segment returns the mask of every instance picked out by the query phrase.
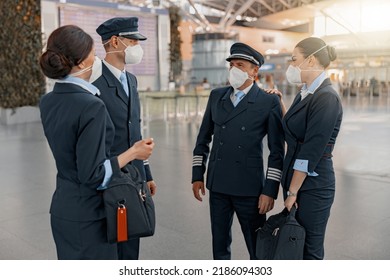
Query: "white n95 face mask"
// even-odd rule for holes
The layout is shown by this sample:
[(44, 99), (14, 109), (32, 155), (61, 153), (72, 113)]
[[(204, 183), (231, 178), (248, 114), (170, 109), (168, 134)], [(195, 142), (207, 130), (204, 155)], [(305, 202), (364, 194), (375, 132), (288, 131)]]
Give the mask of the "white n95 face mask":
[(119, 41), (125, 46), (126, 46), (125, 50), (111, 51), (107, 52), (107, 54), (121, 52), (125, 51), (125, 64), (139, 64), (141, 61), (143, 57), (143, 51), (142, 47), (138, 44), (137, 44), (133, 46), (128, 46), (118, 38)]
[(95, 58), (94, 62), (92, 66), (92, 72), (90, 78), (89, 77), (89, 82), (92, 83), (98, 79), (102, 74), (102, 63), (101, 59), (99, 59), (96, 55)]
[(301, 65), (295, 66), (289, 65), (289, 66), (286, 72), (286, 77), (288, 81), (289, 82), (293, 84), (302, 84), (301, 73), (303, 71), (325, 71), (322, 69), (311, 69), (301, 70), (300, 67), (309, 57), (315, 54), (328, 46), (326, 45), (325, 45), (311, 54), (306, 57), (300, 64)]
[(75, 77), (80, 76), (80, 75), (89, 71), (92, 71), (90, 77), (88, 81), (91, 83), (98, 79), (102, 74), (102, 62), (96, 55), (93, 64), (81, 70), (69, 75)]
[(229, 70), (229, 82), (232, 87), (236, 89), (240, 87), (245, 83), (247, 79), (249, 79), (248, 73), (243, 71), (238, 68), (234, 66)]
[(143, 57), (143, 51), (142, 47), (138, 44), (137, 44), (133, 46), (127, 46), (125, 50), (125, 63), (128, 64), (139, 64), (141, 61)]
[(289, 65), (289, 66), (286, 72), (286, 79), (287, 79), (289, 83), (294, 84), (302, 84), (301, 76), (301, 72), (300, 68), (295, 66)]

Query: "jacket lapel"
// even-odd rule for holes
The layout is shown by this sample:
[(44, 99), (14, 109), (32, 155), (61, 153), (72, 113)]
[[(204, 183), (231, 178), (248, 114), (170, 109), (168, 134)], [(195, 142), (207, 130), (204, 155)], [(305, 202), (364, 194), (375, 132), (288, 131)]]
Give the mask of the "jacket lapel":
[(131, 106), (136, 103), (135, 102), (136, 92), (137, 90), (134, 84), (130, 82), (133, 80), (130, 77), (128, 72), (126, 70), (127, 85), (128, 83), (129, 93), (129, 97), (127, 97), (126, 93), (124, 93), (126, 96), (128, 101), (129, 99), (130, 101), (128, 105), (129, 105), (129, 118), (131, 114)]
[(121, 83), (104, 64), (102, 64), (103, 68), (102, 73), (103, 71), (103, 76), (106, 78), (109, 89), (110, 88), (115, 92), (116, 96), (122, 100), (127, 106), (129, 102), (129, 98), (123, 88)]
[(331, 85), (330, 79), (328, 78), (324, 80), (324, 81), (317, 89), (313, 94), (308, 94), (308, 96), (301, 101), (299, 101), (300, 99), (300, 93), (298, 94), (294, 100), (294, 101), (290, 108), (287, 112), (284, 118), (285, 118), (286, 121), (293, 115), (299, 111), (306, 106), (313, 97), (313, 95), (318, 93), (322, 88), (326, 86)]
[[(227, 101), (231, 103), (230, 104), (232, 109), (225, 119), (225, 123), (248, 109), (248, 107), (250, 104), (255, 102), (256, 96), (257, 98), (259, 87), (255, 84), (254, 83), (251, 89), (246, 95), (238, 104), (235, 108), (233, 105), (230, 99), (230, 93), (227, 99)], [(232, 91), (233, 90), (229, 91), (231, 93)]]
[(287, 119), (289, 118), (300, 110), (305, 107), (306, 104), (310, 101), (313, 96), (311, 93), (302, 100), (299, 99), (301, 99), (300, 94), (298, 94), (292, 105), (286, 114), (285, 118)]
[(226, 93), (224, 95), (221, 100), (222, 102), (222, 108), (224, 109), (224, 113), (229, 114), (234, 108), (234, 107), (231, 101), (230, 97), (231, 93), (232, 95), (233, 89), (231, 86)]

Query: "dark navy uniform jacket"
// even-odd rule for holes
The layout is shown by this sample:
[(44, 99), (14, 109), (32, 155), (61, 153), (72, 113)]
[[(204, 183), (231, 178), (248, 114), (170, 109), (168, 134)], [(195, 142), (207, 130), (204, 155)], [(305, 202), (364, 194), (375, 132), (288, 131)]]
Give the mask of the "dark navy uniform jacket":
[[(105, 214), (102, 196), (97, 192), (97, 187), (102, 184), (105, 174), (104, 163), (107, 157), (114, 135), (114, 128), (104, 104), (101, 100), (86, 90), (77, 85), (68, 83), (56, 83), (52, 91), (41, 98), (40, 104), (41, 118), (45, 134), (53, 154), (57, 168), (56, 189), (53, 196), (50, 210), (51, 214), (60, 218), (72, 221), (92, 221), (104, 218)], [(113, 167), (118, 165), (116, 157), (110, 159)]]
[[(281, 120), (282, 116), (280, 103), (277, 96), (267, 94), (254, 83), (251, 89), (236, 107), (233, 106), (230, 97), (233, 90), (231, 86), (215, 89), (211, 92), (197, 139), (196, 145), (193, 152), (193, 166), (192, 181), (203, 181), (208, 159), (207, 181), (206, 185), (209, 190), (229, 195), (244, 196), (259, 196), (261, 193), (277, 199), (284, 154), (284, 140)], [(263, 138), (267, 135), (269, 152), (267, 175), (264, 177), (263, 154)], [(211, 154), (209, 146), (212, 140)]]
[(287, 151), (284, 163), (283, 177), (282, 184), (284, 189), (288, 190), (292, 177), (294, 171), (293, 167), (296, 159), (308, 161), (307, 171), (310, 173), (316, 172), (319, 176), (307, 176), (300, 190), (301, 191), (309, 189), (323, 188), (334, 189), (335, 185), (335, 181), (331, 155), (340, 127), (342, 119), (342, 104), (338, 95), (331, 85), (329, 78), (326, 78), (316, 91), (300, 101), (300, 95), (298, 94), (283, 120), (283, 124), (287, 146)]
[[(115, 127), (115, 137), (114, 142), (111, 148), (111, 155), (118, 155), (128, 149), (136, 142), (142, 139), (141, 130), (141, 117), (140, 119), (141, 110), (139, 97), (137, 89), (137, 80), (135, 76), (127, 72), (126, 73), (129, 86), (129, 98), (126, 94), (120, 82), (107, 67), (103, 62), (102, 64), (102, 75), (93, 83), (100, 91), (100, 98), (104, 101), (112, 121)], [(132, 162), (138, 169), (146, 181), (151, 181), (152, 177), (149, 166), (148, 161), (143, 162), (142, 160), (134, 160)]]

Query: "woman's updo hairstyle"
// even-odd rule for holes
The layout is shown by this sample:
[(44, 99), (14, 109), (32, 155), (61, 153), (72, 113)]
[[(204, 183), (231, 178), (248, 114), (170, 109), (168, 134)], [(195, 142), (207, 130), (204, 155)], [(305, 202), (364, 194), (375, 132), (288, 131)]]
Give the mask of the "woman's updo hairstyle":
[(48, 77), (54, 79), (60, 79), (66, 77), (71, 71), (73, 67), (79, 64), (88, 57), (93, 47), (93, 41), (92, 37), (77, 26), (71, 25), (67, 25), (58, 28), (52, 32), (48, 39), (46, 50), (40, 57), (40, 66), (44, 74)]
[[(309, 37), (299, 42), (296, 46), (296, 48), (299, 48), (303, 54), (304, 58), (308, 58), (307, 57), (315, 52), (314, 56), (318, 59), (319, 63), (325, 68), (329, 66), (331, 61), (334, 61), (337, 57), (337, 55), (334, 47), (328, 45), (324, 48), (326, 44), (322, 39), (314, 37)], [(317, 52), (316, 51), (322, 49)]]

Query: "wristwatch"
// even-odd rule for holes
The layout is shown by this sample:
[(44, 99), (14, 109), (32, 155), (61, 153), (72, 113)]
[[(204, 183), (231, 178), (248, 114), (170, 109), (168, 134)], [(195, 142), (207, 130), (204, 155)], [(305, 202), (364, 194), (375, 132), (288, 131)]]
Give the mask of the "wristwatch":
[(287, 196), (292, 196), (296, 197), (297, 195), (297, 193), (292, 193), (294, 192), (287, 191)]

